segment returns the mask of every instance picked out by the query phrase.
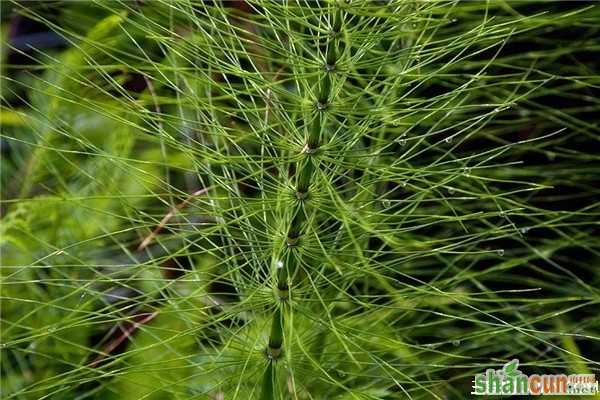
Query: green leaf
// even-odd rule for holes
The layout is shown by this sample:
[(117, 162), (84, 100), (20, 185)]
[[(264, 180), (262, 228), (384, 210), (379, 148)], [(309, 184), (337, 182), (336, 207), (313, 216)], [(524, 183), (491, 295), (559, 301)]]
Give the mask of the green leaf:
[(504, 374), (510, 377), (514, 376), (519, 374), (520, 371), (518, 371), (519, 360), (518, 359), (514, 359), (506, 363), (503, 367)]

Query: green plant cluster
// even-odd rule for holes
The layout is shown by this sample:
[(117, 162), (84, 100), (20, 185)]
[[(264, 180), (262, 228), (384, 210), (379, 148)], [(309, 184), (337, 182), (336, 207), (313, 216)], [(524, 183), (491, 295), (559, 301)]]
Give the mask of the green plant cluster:
[[(469, 396), (474, 375), (516, 359), (523, 373), (600, 373), (599, 159), (600, 5), (582, 2), (369, 0), (293, 1), (72, 1), (3, 3), (1, 69), (2, 210), (1, 229), (1, 398), (14, 399), (462, 399)], [(9, 39), (14, 16), (36, 22), (63, 38), (66, 46), (55, 48), (15, 48)]]

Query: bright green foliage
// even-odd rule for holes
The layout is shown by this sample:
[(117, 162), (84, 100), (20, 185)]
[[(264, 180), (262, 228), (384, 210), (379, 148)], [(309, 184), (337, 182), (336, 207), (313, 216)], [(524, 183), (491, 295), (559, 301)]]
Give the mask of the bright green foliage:
[(27, 52), (33, 74), (7, 62), (8, 46), (2, 47), (2, 142), (11, 149), (2, 158), (2, 399), (435, 399), (468, 397), (474, 374), (518, 358), (520, 371), (554, 373), (585, 371), (598, 374), (600, 351), (598, 201), (598, 140), (600, 33), (600, 5), (494, 1), (218, 1), (61, 2), (58, 14), (41, 6), (14, 3), (15, 12), (48, 25), (69, 40), (69, 49)]

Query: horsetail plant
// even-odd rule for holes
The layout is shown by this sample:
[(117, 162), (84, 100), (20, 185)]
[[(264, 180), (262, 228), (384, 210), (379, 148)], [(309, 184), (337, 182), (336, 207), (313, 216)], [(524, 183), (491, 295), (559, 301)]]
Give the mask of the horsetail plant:
[[(328, 22), (321, 30), (326, 32), (325, 57), (320, 57), (320, 73), (318, 77), (318, 95), (315, 99), (314, 107), (310, 110), (307, 120), (310, 121), (305, 143), (300, 152), (300, 159), (296, 161), (295, 169), (297, 176), (293, 195), (295, 199), (283, 252), (283, 257), (287, 262), (277, 261), (277, 285), (276, 292), (281, 302), (274, 313), (268, 345), (266, 352), (269, 362), (265, 373), (262, 398), (267, 399), (274, 399), (276, 389), (273, 383), (274, 372), (272, 362), (278, 359), (281, 355), (284, 334), (283, 327), (285, 312), (282, 308), (289, 301), (291, 280), (295, 276), (299, 265), (302, 265), (301, 255), (298, 251), (301, 234), (308, 229), (306, 225), (310, 223), (307, 207), (310, 200), (310, 189), (311, 179), (318, 169), (318, 160), (316, 159), (328, 125), (327, 111), (331, 104), (332, 87), (337, 69), (338, 57), (342, 32), (342, 8), (337, 4), (333, 4), (334, 9)], [(307, 265), (309, 272), (311, 267)]]
[(2, 2), (1, 102), (2, 146), (2, 239), (1, 398), (12, 399), (455, 399), (468, 397), (475, 376), (515, 361), (523, 373), (597, 373), (600, 330), (597, 216), (596, 157), (598, 98), (598, 5), (567, 2), (286, 0), (282, 1), (89, 1), (69, 2)]

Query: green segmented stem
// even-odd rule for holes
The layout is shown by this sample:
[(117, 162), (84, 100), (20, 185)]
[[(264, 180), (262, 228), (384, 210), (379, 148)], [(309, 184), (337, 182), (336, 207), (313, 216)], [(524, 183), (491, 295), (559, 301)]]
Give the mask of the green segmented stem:
[(315, 113), (309, 127), (305, 145), (301, 152), (301, 158), (296, 164), (296, 184), (294, 194), (296, 200), (295, 205), (286, 235), (285, 263), (277, 272), (277, 292), (281, 302), (273, 316), (268, 346), (266, 352), (269, 359), (269, 363), (263, 379), (263, 390), (262, 399), (274, 398), (273, 363), (282, 355), (284, 319), (284, 307), (289, 295), (289, 278), (295, 273), (298, 262), (297, 252), (300, 238), (306, 228), (308, 216), (306, 206), (310, 199), (309, 194), (310, 185), (314, 174), (318, 167), (317, 160), (317, 154), (324, 136), (324, 132), (327, 122), (327, 112), (331, 106), (332, 89), (334, 82), (334, 74), (339, 70), (337, 66), (342, 25), (342, 9), (336, 6), (326, 45), (326, 52), (321, 69), (322, 73), (318, 82), (318, 88), (314, 111)]
[(283, 335), (282, 316), (281, 309), (278, 307), (273, 317), (273, 318), (267, 352), (269, 358), (273, 359), (277, 359), (281, 353), (281, 349), (283, 342)]
[(275, 387), (274, 382), (274, 377), (273, 362), (270, 360), (263, 376), (261, 395), (261, 400), (274, 400), (275, 398), (274, 391)]

